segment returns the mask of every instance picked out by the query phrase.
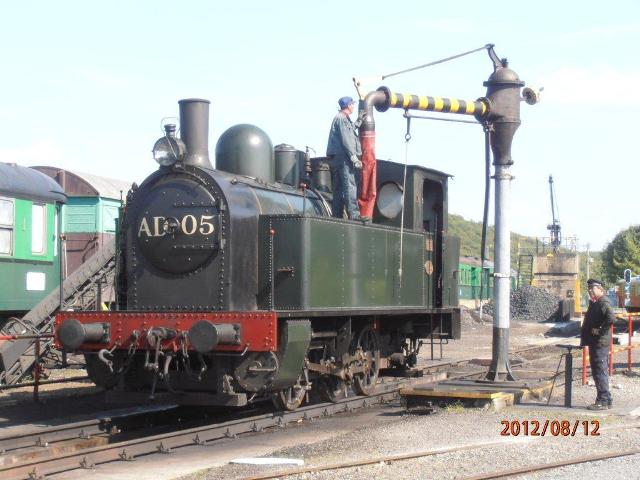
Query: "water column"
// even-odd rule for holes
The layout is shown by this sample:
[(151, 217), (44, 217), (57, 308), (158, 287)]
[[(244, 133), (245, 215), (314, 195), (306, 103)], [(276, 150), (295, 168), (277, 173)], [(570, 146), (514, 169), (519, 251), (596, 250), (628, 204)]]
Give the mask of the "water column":
[(520, 124), (520, 89), (524, 84), (513, 71), (508, 68), (506, 59), (500, 60), (494, 55), (494, 72), (484, 84), (487, 88), (487, 98), (490, 103), (490, 111), (488, 116), (481, 120), (487, 123), (491, 133), (490, 139), (493, 156), (495, 187), (494, 301), (495, 305), (494, 314), (492, 353), (492, 360), (486, 379), (492, 381), (514, 380), (509, 363), (510, 293), (511, 252), (510, 231), (510, 189), (512, 177), (509, 170), (513, 162), (511, 156), (511, 145), (515, 132)]

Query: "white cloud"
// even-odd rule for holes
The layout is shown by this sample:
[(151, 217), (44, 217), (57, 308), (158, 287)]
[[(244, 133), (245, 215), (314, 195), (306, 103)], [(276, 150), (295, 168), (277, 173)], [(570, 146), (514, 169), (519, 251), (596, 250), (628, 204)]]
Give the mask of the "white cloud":
[(580, 42), (587, 40), (590, 41), (596, 38), (602, 40), (606, 38), (612, 38), (619, 39), (623, 36), (628, 35), (634, 35), (640, 33), (640, 23), (636, 22), (635, 23), (601, 26), (597, 26), (581, 30), (560, 34), (556, 40), (561, 43), (569, 41)]
[(0, 161), (10, 163), (16, 163), (24, 166), (47, 165), (54, 165), (59, 164), (64, 160), (65, 156), (60, 146), (53, 142), (45, 139), (37, 141), (29, 146), (8, 148), (0, 148)]
[(556, 71), (540, 82), (544, 89), (542, 93), (542, 102), (561, 105), (575, 105), (579, 104), (591, 106), (595, 105), (602, 106), (621, 106), (640, 105), (640, 91), (637, 87), (640, 83), (640, 70), (634, 69), (624, 70), (612, 68), (610, 65), (590, 68), (566, 67)]
[(454, 34), (469, 33), (477, 31), (478, 23), (474, 20), (467, 18), (450, 18), (439, 18), (419, 20), (415, 21), (410, 28), (425, 29), (432, 32), (436, 32)]
[(95, 69), (77, 68), (75, 71), (76, 76), (81, 78), (83, 80), (98, 87), (111, 89), (114, 88), (125, 88), (132, 87), (135, 82), (132, 78), (122, 75), (118, 75), (108, 72)]

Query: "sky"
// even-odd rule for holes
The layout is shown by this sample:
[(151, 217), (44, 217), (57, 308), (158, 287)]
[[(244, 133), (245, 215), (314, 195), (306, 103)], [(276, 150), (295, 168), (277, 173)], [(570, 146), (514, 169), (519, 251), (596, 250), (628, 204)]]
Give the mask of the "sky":
[[(539, 105), (521, 104), (521, 125), (512, 146), (511, 225), (514, 232), (531, 236), (547, 236), (551, 215), (548, 176), (553, 175), (563, 236), (577, 236), (579, 246), (599, 250), (620, 231), (640, 222), (640, 213), (632, 200), (639, 173), (637, 109), (640, 105), (640, 2), (635, 1), (439, 2), (425, 1), (225, 1), (27, 1), (2, 3), (0, 92), (0, 160), (26, 166), (48, 165), (139, 182), (157, 168), (150, 151), (168, 117), (178, 117), (178, 99), (198, 97), (211, 100), (210, 153), (213, 159), (217, 139), (227, 128), (242, 122), (262, 127), (274, 144), (287, 143), (302, 149), (307, 145), (323, 156), (330, 124), (341, 96), (357, 97), (352, 77), (367, 79), (370, 91), (383, 84), (396, 92), (474, 100), (486, 94), (485, 82), (494, 69), (485, 50), (450, 62), (379, 81), (377, 77), (494, 43), (497, 56), (509, 58), (509, 65), (529, 87), (543, 88)], [(450, 173), (449, 211), (473, 220), (482, 219), (484, 179), (484, 139), (480, 125), (412, 120), (412, 140), (405, 145), (406, 122), (399, 109), (375, 114), (378, 158), (421, 165)]]

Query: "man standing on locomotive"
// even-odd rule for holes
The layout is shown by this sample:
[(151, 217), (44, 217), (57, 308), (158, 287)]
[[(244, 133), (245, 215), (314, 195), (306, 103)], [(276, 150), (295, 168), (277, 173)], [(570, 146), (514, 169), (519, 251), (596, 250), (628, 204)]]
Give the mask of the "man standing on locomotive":
[(344, 209), (347, 209), (348, 219), (369, 221), (369, 217), (361, 217), (359, 211), (357, 203), (357, 192), (356, 173), (362, 169), (362, 163), (360, 159), (362, 152), (358, 136), (356, 132), (357, 125), (353, 123), (350, 117), (354, 109), (354, 100), (350, 97), (346, 96), (339, 99), (338, 103), (340, 110), (334, 118), (331, 127), (329, 135), (326, 155), (330, 162), (333, 187), (332, 213), (333, 217), (342, 218)]
[(612, 397), (609, 390), (608, 361), (609, 349), (611, 338), (610, 328), (615, 320), (615, 315), (610, 304), (603, 285), (601, 281), (590, 278), (587, 282), (590, 302), (581, 330), (581, 346), (588, 346), (591, 370), (597, 391), (595, 403), (586, 408), (593, 410), (604, 410), (612, 407)]

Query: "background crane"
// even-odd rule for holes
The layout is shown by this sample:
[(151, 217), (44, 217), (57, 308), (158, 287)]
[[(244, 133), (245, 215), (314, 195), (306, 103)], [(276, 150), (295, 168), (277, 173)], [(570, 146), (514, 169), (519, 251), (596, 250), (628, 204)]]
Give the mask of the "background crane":
[(550, 242), (554, 252), (557, 252), (560, 246), (561, 242), (561, 228), (559, 218), (559, 211), (557, 214), (557, 200), (555, 196), (553, 181), (553, 177), (549, 174), (549, 181), (552, 217), (552, 223), (546, 227), (550, 232)]

